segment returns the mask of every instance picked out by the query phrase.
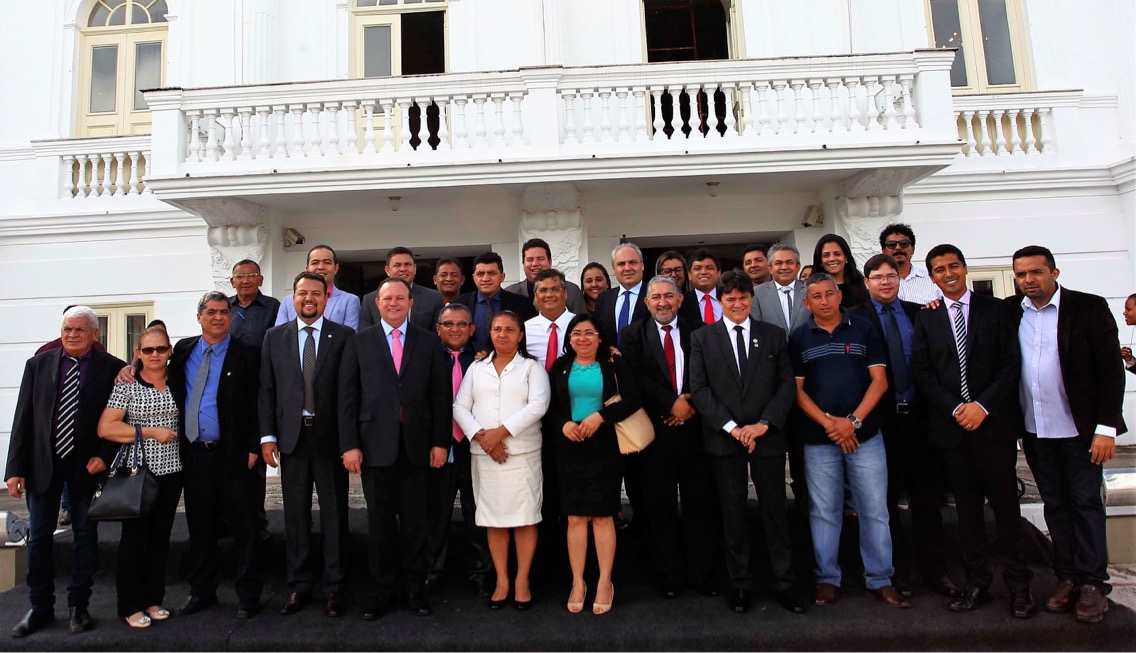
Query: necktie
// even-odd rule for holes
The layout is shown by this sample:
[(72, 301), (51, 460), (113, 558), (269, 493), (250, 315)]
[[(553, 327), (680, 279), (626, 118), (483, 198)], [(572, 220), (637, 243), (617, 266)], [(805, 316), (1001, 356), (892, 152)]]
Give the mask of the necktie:
[(900, 395), (906, 392), (910, 387), (910, 373), (908, 367), (908, 362), (903, 348), (902, 337), (895, 314), (895, 305), (886, 305), (884, 309), (884, 330), (887, 343), (896, 395)]
[(186, 414), (186, 436), (190, 442), (196, 442), (200, 436), (199, 415), (201, 402), (209, 372), (213, 348), (210, 344), (205, 350), (203, 357), (195, 376)]
[[(461, 351), (450, 351), (451, 356), (453, 357), (452, 374), (453, 398), (456, 399), (463, 377), (461, 365), (459, 358)], [(453, 436), (454, 440), (459, 442), (464, 439), (464, 433), (455, 421), (453, 423)]]
[(617, 321), (617, 347), (620, 341), (623, 329), (628, 325), (630, 316), (631, 294), (629, 290), (625, 290), (623, 293), (623, 297), (624, 301), (619, 313)]
[(557, 331), (558, 327), (556, 323), (551, 323), (545, 362), (546, 371), (550, 371), (557, 357), (559, 349), (559, 345)]
[(713, 324), (715, 321), (711, 295), (707, 294), (704, 297), (705, 306), (704, 307), (704, 313), (703, 317), (705, 324)]
[(792, 320), (791, 322), (792, 288), (785, 288), (780, 291), (785, 319), (786, 329), (791, 328)]
[(734, 326), (739, 370), (744, 377), (744, 374), (747, 362), (747, 352), (744, 334), (744, 328), (740, 325)]
[(485, 298), (485, 304), (484, 319), (485, 317), (484, 330), (485, 337), (487, 344), (492, 342), (490, 338), (491, 329), (494, 316), (494, 308), (491, 298)]
[(396, 374), (400, 374), (403, 352), (403, 345), (400, 338), (402, 334), (398, 328), (391, 331), (392, 341), (392, 355), (396, 372)]
[(313, 333), (315, 329), (311, 325), (303, 328), (307, 335), (303, 350), (302, 369), (304, 388), (304, 411), (311, 415), (315, 415), (314, 383), (316, 360), (316, 352), (315, 339)]
[(663, 346), (670, 380), (676, 392), (678, 393), (676, 353), (673, 340), (671, 334), (673, 327), (669, 325), (662, 327), (664, 334), (664, 339)]
[(65, 358), (70, 360), (72, 364), (65, 377), (60, 401), (56, 426), (56, 434), (54, 451), (61, 459), (67, 456), (74, 448), (74, 440), (75, 420), (77, 412), (80, 376), (78, 359), (64, 353)]
[(967, 357), (966, 346), (967, 330), (963, 313), (963, 302), (957, 302), (952, 306), (955, 310), (953, 317), (954, 332), (959, 361), (961, 388), (961, 394), (964, 401), (971, 402), (967, 379)]

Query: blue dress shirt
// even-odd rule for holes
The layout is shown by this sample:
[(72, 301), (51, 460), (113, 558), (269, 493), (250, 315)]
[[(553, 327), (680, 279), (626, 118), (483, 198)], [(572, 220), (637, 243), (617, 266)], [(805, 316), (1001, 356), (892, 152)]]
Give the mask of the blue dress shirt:
[[(217, 398), (220, 378), (231, 336), (227, 335), (214, 345), (205, 386), (199, 408), (199, 434), (198, 442), (209, 442), (221, 440), (220, 427)], [(185, 367), (187, 399), (193, 395), (193, 385), (199, 368), (204, 358), (205, 349), (210, 346), (202, 336), (190, 353)]]

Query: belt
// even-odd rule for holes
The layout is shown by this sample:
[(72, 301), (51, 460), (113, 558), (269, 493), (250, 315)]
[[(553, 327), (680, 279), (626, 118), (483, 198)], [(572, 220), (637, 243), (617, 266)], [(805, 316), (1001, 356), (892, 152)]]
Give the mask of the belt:
[(314, 422), (315, 416), (302, 416), (302, 427), (310, 427), (314, 426)]
[(220, 446), (221, 443), (218, 439), (213, 441), (198, 441), (190, 443), (191, 446), (208, 450), (215, 448)]
[(896, 403), (895, 408), (896, 414), (905, 415), (910, 414), (914, 406), (914, 402), (901, 401)]

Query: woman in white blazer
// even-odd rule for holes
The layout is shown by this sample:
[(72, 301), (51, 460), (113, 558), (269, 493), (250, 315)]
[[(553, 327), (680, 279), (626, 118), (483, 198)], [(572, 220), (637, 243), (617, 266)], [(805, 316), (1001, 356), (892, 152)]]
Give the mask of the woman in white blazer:
[(472, 363), (464, 376), (453, 409), (453, 416), (458, 425), (476, 446), (471, 446), (471, 472), (476, 505), (476, 524), (487, 528), (488, 543), (497, 574), (497, 584), (489, 604), (491, 609), (499, 609), (505, 605), (509, 593), (508, 560), (510, 536), (516, 541), (517, 575), (514, 585), (514, 605), (519, 610), (528, 609), (532, 599), (529, 583), (529, 573), (536, 545), (543, 498), (541, 462), (541, 419), (549, 406), (550, 388), (546, 372), (523, 346), (523, 320), (510, 310), (494, 316), (491, 326), (490, 341), (494, 350), (486, 359)]

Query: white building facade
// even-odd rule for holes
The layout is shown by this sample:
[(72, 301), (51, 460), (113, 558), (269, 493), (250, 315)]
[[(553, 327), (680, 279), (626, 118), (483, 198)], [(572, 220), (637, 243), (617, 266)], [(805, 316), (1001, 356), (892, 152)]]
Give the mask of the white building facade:
[[(909, 222), (918, 236), (917, 259), (938, 242), (956, 243), (967, 256), (973, 282), (998, 295), (1013, 292), (1009, 255), (1023, 244), (1051, 247), (1068, 286), (1104, 295), (1115, 309), (1125, 344), (1134, 336), (1118, 316), (1125, 297), (1136, 290), (1135, 4), (1126, 0), (495, 0), (59, 0), (5, 3), (4, 39), (9, 53), (0, 59), (0, 175), (9, 190), (0, 206), (0, 267), (11, 282), (0, 293), (5, 327), (0, 335), (0, 442), (7, 442), (23, 361), (57, 334), (64, 305), (91, 304), (103, 318), (108, 349), (126, 356), (129, 337), (154, 316), (166, 321), (174, 338), (196, 333), (195, 304), (206, 289), (228, 289), (231, 264), (246, 257), (261, 262), (267, 294), (284, 297), (312, 244), (332, 244), (343, 262), (340, 286), (362, 294), (372, 289), (387, 248), (404, 244), (420, 257), (420, 281), (438, 258), (496, 250), (505, 259), (507, 280), (521, 279), (519, 242), (541, 236), (553, 246), (553, 261), (574, 280), (591, 259), (609, 264), (610, 249), (624, 237), (652, 251), (705, 244), (728, 251), (750, 242), (786, 241), (799, 246), (806, 263), (819, 236), (832, 231), (847, 236), (860, 263), (878, 250), (877, 233), (889, 221)], [(1126, 419), (1136, 426), (1136, 383), (1129, 374)]]

